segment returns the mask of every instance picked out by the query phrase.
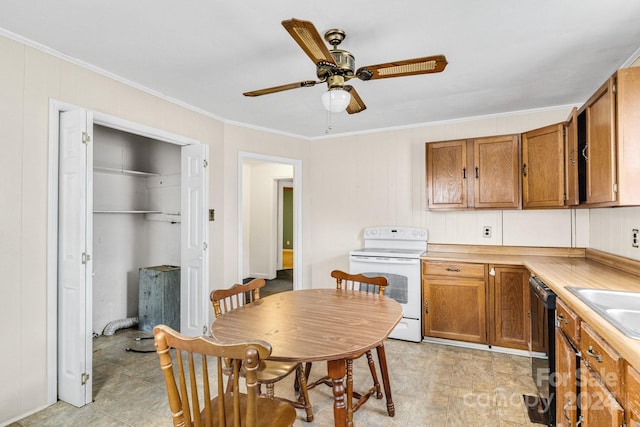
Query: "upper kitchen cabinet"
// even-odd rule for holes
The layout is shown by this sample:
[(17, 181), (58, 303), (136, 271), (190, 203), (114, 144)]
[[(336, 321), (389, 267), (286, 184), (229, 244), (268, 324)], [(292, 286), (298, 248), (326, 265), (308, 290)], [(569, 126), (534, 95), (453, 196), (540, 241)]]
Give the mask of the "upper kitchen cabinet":
[(520, 208), (519, 152), (520, 140), (519, 135), (505, 135), (465, 140), (426, 143), (426, 158), (428, 202), (429, 209), (495, 208), (499, 209)]
[(563, 207), (565, 203), (564, 150), (564, 125), (560, 123), (534, 130), (522, 134), (522, 186), (523, 208), (540, 208)]
[(467, 198), (468, 194), (467, 187), (467, 141), (463, 140), (431, 143), (426, 143), (427, 161), (427, 179), (428, 201), (430, 209), (449, 209), (464, 208), (468, 206)]
[[(579, 169), (585, 170), (578, 167), (578, 161), (585, 159), (579, 155), (578, 148), (579, 131), (578, 124), (579, 122), (577, 110), (574, 106), (569, 117), (564, 125), (564, 139), (563, 143), (564, 147), (564, 192), (565, 206), (574, 206), (579, 204), (579, 195), (580, 191), (579, 186)], [(584, 132), (584, 125), (581, 125), (581, 131)]]
[(581, 136), (578, 128), (578, 145), (584, 160), (585, 190), (580, 201), (592, 206), (621, 206), (640, 205), (640, 193), (637, 189), (637, 184), (640, 180), (640, 66), (619, 70), (604, 84), (596, 92), (586, 103), (581, 113), (585, 121), (585, 132)]

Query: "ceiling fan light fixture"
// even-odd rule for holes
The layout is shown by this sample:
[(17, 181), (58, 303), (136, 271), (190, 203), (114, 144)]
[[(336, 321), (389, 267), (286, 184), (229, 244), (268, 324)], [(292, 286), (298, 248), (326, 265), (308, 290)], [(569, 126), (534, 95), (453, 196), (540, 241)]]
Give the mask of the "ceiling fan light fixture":
[(351, 99), (351, 94), (342, 88), (333, 88), (323, 93), (322, 98), (322, 102), (326, 110), (333, 113), (341, 112), (345, 110), (349, 104)]

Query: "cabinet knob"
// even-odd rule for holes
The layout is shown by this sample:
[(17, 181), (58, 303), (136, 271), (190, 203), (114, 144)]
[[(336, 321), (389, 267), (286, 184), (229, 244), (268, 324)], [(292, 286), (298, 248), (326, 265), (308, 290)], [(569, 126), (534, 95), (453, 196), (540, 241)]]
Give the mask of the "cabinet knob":
[(493, 269), (492, 267), (489, 273), (490, 276), (495, 276), (496, 274), (494, 267)]
[(459, 272), (462, 271), (458, 268), (447, 267), (446, 270), (448, 272)]

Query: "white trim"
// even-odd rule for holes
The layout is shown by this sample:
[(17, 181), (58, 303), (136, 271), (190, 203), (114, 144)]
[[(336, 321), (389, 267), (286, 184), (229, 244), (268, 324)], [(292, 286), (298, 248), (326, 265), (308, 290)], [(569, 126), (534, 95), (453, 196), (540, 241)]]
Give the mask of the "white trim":
[(181, 146), (188, 145), (200, 144), (199, 141), (188, 137), (176, 134), (156, 128), (127, 120), (114, 116), (97, 112), (93, 112), (94, 118), (93, 123), (102, 126), (123, 131), (129, 133)]
[(243, 217), (242, 213), (243, 205), (242, 197), (243, 185), (243, 164), (244, 160), (256, 160), (274, 163), (287, 164), (293, 166), (294, 207), (293, 220), (294, 235), (293, 240), (293, 245), (295, 249), (293, 289), (303, 289), (302, 261), (303, 257), (302, 217), (302, 196), (303, 192), (302, 179), (302, 160), (240, 151), (238, 154), (238, 166), (237, 176), (238, 178), (237, 199), (237, 277), (238, 283), (242, 283), (243, 277)]

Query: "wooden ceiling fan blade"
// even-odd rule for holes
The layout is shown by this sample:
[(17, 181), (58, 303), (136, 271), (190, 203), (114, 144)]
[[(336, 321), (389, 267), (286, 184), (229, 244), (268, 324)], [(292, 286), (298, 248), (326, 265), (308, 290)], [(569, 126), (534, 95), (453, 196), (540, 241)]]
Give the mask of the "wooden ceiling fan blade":
[(320, 82), (312, 81), (303, 81), (301, 82), (286, 84), (269, 88), (262, 89), (243, 93), (244, 96), (254, 97), (283, 91), (294, 89), (302, 87), (311, 87)]
[(433, 56), (392, 62), (381, 64), (362, 67), (356, 71), (356, 76), (362, 80), (366, 80), (386, 78), (406, 76), (442, 72), (448, 63), (444, 55)]
[(350, 101), (346, 109), (348, 114), (353, 114), (358, 113), (366, 109), (366, 106), (357, 92), (353, 87), (349, 85), (345, 85), (343, 89), (350, 93), (351, 97)]
[(298, 44), (315, 64), (326, 63), (336, 65), (334, 59), (319, 33), (312, 22), (293, 18), (290, 20), (285, 20), (281, 23)]

